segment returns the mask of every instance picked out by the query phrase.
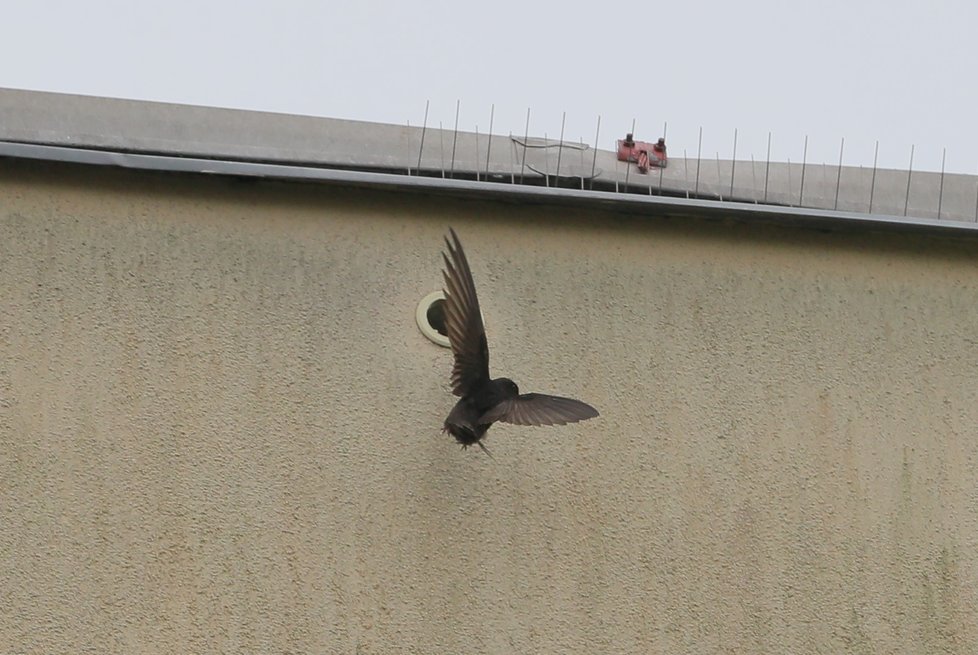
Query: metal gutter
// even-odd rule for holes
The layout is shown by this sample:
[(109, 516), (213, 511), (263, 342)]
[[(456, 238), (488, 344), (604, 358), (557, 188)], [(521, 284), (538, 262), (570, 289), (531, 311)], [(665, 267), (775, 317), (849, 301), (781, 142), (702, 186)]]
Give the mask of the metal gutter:
[(809, 208), (596, 191), (419, 176), (252, 162), (172, 156), (0, 141), (0, 157), (60, 162), (94, 166), (108, 166), (135, 170), (245, 177), (289, 181), (310, 182), (402, 192), (410, 192), (556, 206), (593, 207), (634, 214), (773, 224), (829, 230), (864, 230), (978, 237), (978, 223), (959, 221), (870, 214)]
[[(516, 181), (569, 188), (584, 186), (604, 191), (753, 204), (810, 208), (820, 214), (830, 211), (966, 223), (978, 222), (978, 176), (972, 175), (853, 166), (766, 161), (687, 158), (679, 144), (673, 144), (668, 167), (640, 175), (634, 166), (618, 162), (614, 150), (601, 150), (599, 142), (589, 145), (536, 137), (524, 138), (459, 131), (331, 118), (0, 88), (0, 142), (194, 159), (384, 173), (479, 179)], [(609, 145), (624, 134), (613, 132), (601, 140)]]

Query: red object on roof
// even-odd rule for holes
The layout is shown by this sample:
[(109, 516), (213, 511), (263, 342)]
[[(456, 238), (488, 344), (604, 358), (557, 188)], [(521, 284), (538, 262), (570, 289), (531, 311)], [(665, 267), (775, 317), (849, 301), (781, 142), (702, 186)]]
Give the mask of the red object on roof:
[(650, 167), (666, 168), (668, 162), (665, 139), (661, 138), (654, 143), (635, 141), (632, 133), (627, 133), (625, 140), (617, 140), (617, 160), (636, 163), (639, 171), (644, 174), (648, 172)]

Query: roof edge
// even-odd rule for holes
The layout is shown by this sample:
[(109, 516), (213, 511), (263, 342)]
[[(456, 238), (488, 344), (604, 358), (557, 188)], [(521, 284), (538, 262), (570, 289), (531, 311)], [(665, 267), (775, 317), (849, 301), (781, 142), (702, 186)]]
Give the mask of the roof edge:
[(272, 180), (308, 182), (405, 192), (412, 192), (560, 206), (591, 207), (655, 217), (682, 217), (811, 228), (834, 231), (846, 230), (925, 233), (934, 235), (978, 237), (978, 223), (781, 206), (736, 202), (550, 187), (531, 186), (490, 181), (480, 181), (255, 162), (167, 156), (0, 141), (0, 158), (49, 161), (89, 166), (107, 166), (131, 170), (256, 178)]

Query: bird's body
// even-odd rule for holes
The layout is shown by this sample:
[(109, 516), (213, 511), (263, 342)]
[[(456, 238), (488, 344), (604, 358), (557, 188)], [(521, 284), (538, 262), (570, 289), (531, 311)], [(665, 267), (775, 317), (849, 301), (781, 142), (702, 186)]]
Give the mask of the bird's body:
[(489, 453), (481, 441), (492, 424), (499, 421), (523, 425), (552, 425), (579, 421), (598, 416), (597, 410), (585, 403), (573, 399), (534, 393), (520, 394), (517, 384), (508, 378), (490, 379), (488, 366), (489, 356), (487, 342), (474, 284), (466, 257), (456, 234), (451, 230), (452, 242), (446, 239), (449, 255), (445, 255), (445, 325), (454, 358), (451, 380), (454, 394), (460, 398), (444, 422), (443, 432), (449, 432), (463, 448), (475, 444)]
[(518, 389), (512, 381), (506, 378), (491, 380), (485, 385), (464, 396), (456, 403), (445, 422), (443, 430), (449, 432), (461, 444), (466, 447), (480, 441), (493, 422), (483, 419), (487, 412), (499, 404), (518, 396)]

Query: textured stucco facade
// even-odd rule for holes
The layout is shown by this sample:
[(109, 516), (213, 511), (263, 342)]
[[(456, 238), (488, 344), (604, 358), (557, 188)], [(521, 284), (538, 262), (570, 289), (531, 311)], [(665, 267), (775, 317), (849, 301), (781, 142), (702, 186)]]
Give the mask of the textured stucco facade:
[[(0, 652), (557, 653), (978, 653), (978, 271), (975, 242), (905, 234), (829, 233), (321, 187), (0, 161)], [(581, 397), (602, 410), (599, 419), (557, 429), (494, 426), (487, 439), (496, 459), (460, 449), (438, 430), (454, 399), (447, 390), (450, 353), (425, 339), (414, 324), (417, 300), (440, 286), (440, 237), (453, 225), (467, 247), (486, 319), (494, 368), (528, 388)]]

